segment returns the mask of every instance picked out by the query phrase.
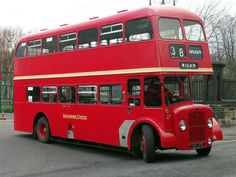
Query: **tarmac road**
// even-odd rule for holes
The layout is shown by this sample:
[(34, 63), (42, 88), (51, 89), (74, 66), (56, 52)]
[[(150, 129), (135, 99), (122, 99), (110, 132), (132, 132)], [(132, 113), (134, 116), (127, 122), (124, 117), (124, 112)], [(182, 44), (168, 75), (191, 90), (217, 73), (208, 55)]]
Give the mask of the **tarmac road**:
[(13, 121), (9, 119), (6, 121), (0, 121), (0, 177), (94, 177), (156, 177), (206, 177), (236, 177), (236, 127), (223, 127), (223, 131), (225, 135), (225, 140), (214, 144), (211, 154), (207, 157), (198, 157), (195, 151), (178, 151), (172, 150), (157, 152), (157, 162), (151, 164), (147, 164), (141, 159), (137, 159), (131, 155), (125, 152), (117, 151), (95, 147), (90, 147), (67, 143), (63, 143), (59, 141), (55, 141), (49, 144), (43, 144), (32, 138), (32, 136), (28, 134), (16, 132), (13, 131)]

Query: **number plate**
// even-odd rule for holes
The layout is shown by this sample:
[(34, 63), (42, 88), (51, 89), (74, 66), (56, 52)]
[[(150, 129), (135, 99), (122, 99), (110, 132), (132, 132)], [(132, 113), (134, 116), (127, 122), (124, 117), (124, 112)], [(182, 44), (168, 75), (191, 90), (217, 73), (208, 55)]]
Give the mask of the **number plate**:
[(190, 146), (194, 149), (204, 148), (203, 147), (203, 143), (195, 143), (197, 144), (193, 144)]
[(171, 58), (186, 58), (186, 50), (185, 45), (177, 44), (170, 44), (169, 47), (169, 51)]

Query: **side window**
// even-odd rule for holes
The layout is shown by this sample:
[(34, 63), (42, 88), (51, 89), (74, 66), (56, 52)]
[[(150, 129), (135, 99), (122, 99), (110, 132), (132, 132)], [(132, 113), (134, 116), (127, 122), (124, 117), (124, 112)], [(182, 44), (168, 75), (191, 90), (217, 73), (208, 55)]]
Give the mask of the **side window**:
[(122, 43), (123, 41), (122, 34), (123, 36), (123, 24), (121, 23), (117, 23), (119, 24), (108, 25), (110, 26), (104, 26), (101, 28), (100, 41), (100, 45), (103, 46), (118, 44)]
[(57, 36), (53, 36), (53, 37), (44, 38), (42, 42), (43, 44), (43, 48), (42, 53), (44, 54), (48, 54), (57, 52), (58, 48), (58, 41)]
[(16, 51), (16, 58), (21, 58), (26, 56), (26, 42), (23, 42), (19, 44)]
[(128, 92), (129, 96), (128, 100), (129, 106), (140, 106), (140, 98), (137, 96), (140, 96), (141, 90), (140, 84), (140, 80), (138, 79), (129, 79), (128, 82)]
[(57, 87), (55, 86), (46, 86), (42, 87), (42, 96), (43, 102), (53, 103), (57, 102)]
[(159, 78), (155, 77), (148, 77), (150, 78), (145, 78), (144, 83), (144, 102), (145, 106), (150, 107), (160, 107), (162, 104), (161, 87), (161, 82)]
[(98, 32), (97, 28), (93, 28), (91, 29), (83, 30), (78, 33), (78, 39), (79, 37), (78, 45), (79, 49), (88, 48), (92, 48), (97, 47), (98, 43)]
[(153, 38), (153, 30), (152, 25), (150, 20), (146, 18), (142, 19), (133, 20), (128, 22), (127, 21), (126, 27), (126, 31), (125, 38), (127, 42), (140, 41), (149, 40)]
[(129, 95), (137, 96), (140, 95), (140, 80), (138, 79), (129, 79), (128, 82), (128, 91)]
[(60, 51), (68, 51), (75, 50), (76, 48), (76, 33), (71, 33), (67, 34), (64, 34), (60, 36)]
[(27, 87), (27, 101), (30, 102), (40, 102), (40, 87)]
[(97, 102), (97, 86), (90, 85), (88, 86), (79, 86), (78, 89), (78, 102), (81, 104), (96, 104)]
[(100, 86), (100, 100), (101, 104), (121, 104), (122, 102), (122, 89), (121, 85), (102, 85), (104, 86)]
[(35, 40), (33, 41), (29, 41), (28, 46), (28, 56), (36, 56), (41, 54), (41, 40)]
[(75, 103), (75, 88), (72, 86), (60, 86), (59, 89), (59, 95), (60, 103)]

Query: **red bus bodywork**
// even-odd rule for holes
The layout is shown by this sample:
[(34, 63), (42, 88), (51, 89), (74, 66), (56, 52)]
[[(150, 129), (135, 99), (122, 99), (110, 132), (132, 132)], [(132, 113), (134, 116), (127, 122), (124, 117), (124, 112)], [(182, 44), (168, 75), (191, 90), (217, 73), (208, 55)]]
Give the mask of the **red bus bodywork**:
[[(134, 11), (123, 12), (107, 18), (95, 19), (82, 23), (74, 25), (66, 26), (53, 30), (42, 31), (40, 33), (28, 35), (20, 39), (19, 43), (42, 39), (53, 36), (59, 36), (63, 34), (77, 32), (91, 28), (97, 28), (100, 34), (102, 26), (121, 23), (125, 26), (128, 21), (136, 19), (148, 18), (151, 22), (153, 30), (153, 37), (149, 40), (133, 42), (127, 42), (123, 31), (123, 42), (117, 45), (99, 46), (94, 48), (82, 49), (77, 48), (73, 51), (61, 52), (60, 51), (50, 54), (42, 54), (35, 56), (25, 56), (21, 58), (15, 58), (14, 69), (14, 92), (15, 130), (33, 133), (36, 122), (40, 116), (46, 117), (50, 126), (50, 130), (51, 136), (65, 138), (69, 138), (68, 131), (73, 131), (73, 139), (86, 141), (119, 147), (124, 147), (131, 150), (141, 130), (141, 126), (146, 124), (152, 127), (155, 137), (155, 142), (158, 149), (168, 149), (172, 148), (182, 150), (187, 150), (210, 147), (212, 142), (223, 138), (219, 125), (213, 117), (212, 111), (208, 106), (196, 104), (193, 104), (193, 99), (175, 104), (169, 105), (165, 102), (159, 107), (146, 107), (144, 101), (145, 77), (158, 77), (163, 84), (166, 76), (184, 76), (189, 77), (195, 75), (212, 75), (212, 68), (207, 41), (190, 41), (186, 39), (184, 30), (182, 40), (178, 40), (162, 39), (159, 34), (157, 22), (159, 18), (169, 18), (178, 19), (181, 23), (181, 27), (183, 30), (183, 20), (191, 20), (196, 21), (203, 26), (203, 23), (200, 17), (188, 11), (179, 8), (169, 7), (159, 7), (157, 8), (145, 8)], [(74, 86), (77, 94), (77, 85), (95, 85), (99, 88), (100, 85), (105, 85), (109, 84), (114, 85), (119, 83), (122, 87), (122, 103), (115, 105), (102, 104), (98, 102), (95, 104), (80, 104), (77, 102), (69, 104), (63, 104), (58, 101), (55, 103), (43, 103), (42, 98), (37, 102), (27, 102), (27, 87), (36, 86), (42, 88), (44, 86)], [(128, 99), (132, 97), (128, 93), (127, 79), (138, 78), (140, 81), (140, 94), (134, 97), (140, 99), (139, 106), (134, 106), (128, 103)], [(170, 45), (175, 44), (185, 46), (186, 50), (186, 57), (183, 59), (173, 59), (170, 54)], [(190, 59), (188, 50), (191, 46), (200, 46), (203, 54), (203, 58), (199, 60)], [(180, 131), (179, 124), (182, 119), (186, 122), (187, 128), (185, 131)], [(209, 118), (213, 120), (213, 128), (208, 128), (207, 123)], [(193, 62), (198, 67), (191, 67)], [(78, 95), (76, 94), (76, 100), (78, 100)], [(99, 43), (100, 37), (97, 38)], [(212, 141), (208, 144), (209, 139)], [(184, 67), (180, 67), (182, 63)], [(164, 94), (164, 87), (162, 91)]]

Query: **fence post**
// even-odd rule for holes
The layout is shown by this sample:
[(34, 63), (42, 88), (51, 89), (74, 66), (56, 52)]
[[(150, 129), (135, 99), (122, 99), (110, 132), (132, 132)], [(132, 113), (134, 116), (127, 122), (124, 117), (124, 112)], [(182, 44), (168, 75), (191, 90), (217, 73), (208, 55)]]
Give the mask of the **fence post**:
[(1, 69), (0, 74), (0, 113), (2, 110), (2, 73), (3, 73)]
[(215, 103), (222, 100), (222, 96), (223, 80), (223, 69), (225, 66), (225, 64), (219, 63), (212, 63), (213, 68), (214, 72), (214, 74), (208, 82), (208, 87), (207, 92), (208, 98), (208, 102), (212, 102)]

